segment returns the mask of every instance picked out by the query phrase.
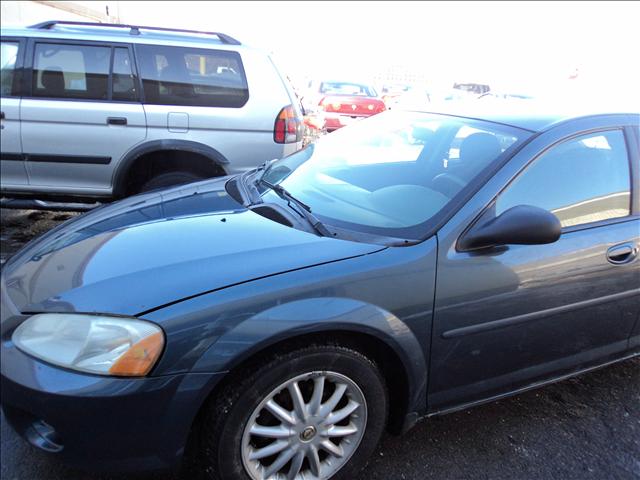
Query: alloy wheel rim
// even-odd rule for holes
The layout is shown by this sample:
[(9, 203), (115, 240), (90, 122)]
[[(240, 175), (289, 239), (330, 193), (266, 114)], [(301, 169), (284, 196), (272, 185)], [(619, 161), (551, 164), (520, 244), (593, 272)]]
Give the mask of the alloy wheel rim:
[(329, 479), (348, 462), (363, 438), (367, 419), (367, 407), (364, 395), (356, 383), (342, 374), (326, 371), (315, 371), (297, 376), (282, 383), (264, 398), (252, 413), (244, 429), (241, 446), (242, 459), (245, 470), (253, 480), (322, 480)]

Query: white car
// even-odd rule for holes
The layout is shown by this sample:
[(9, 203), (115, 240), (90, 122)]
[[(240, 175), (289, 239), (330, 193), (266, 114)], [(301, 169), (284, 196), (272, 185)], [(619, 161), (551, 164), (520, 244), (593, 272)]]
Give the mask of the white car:
[(2, 79), (1, 182), (2, 206), (11, 206), (18, 199), (106, 201), (161, 187), (246, 171), (268, 160), (283, 157), (302, 148), (302, 113), (294, 92), (267, 53), (246, 46), (226, 34), (122, 25), (51, 21), (29, 27), (2, 30)]

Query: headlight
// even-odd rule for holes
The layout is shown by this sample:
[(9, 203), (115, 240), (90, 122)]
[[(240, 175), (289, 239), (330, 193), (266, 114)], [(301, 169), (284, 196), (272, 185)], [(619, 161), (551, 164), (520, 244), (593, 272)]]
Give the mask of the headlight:
[(76, 370), (95, 374), (125, 376), (144, 376), (151, 370), (161, 354), (164, 344), (164, 335), (161, 329), (150, 322), (134, 319), (78, 314), (51, 314), (36, 314), (21, 324), (13, 333), (12, 340), (19, 349), (33, 356), (53, 364)]

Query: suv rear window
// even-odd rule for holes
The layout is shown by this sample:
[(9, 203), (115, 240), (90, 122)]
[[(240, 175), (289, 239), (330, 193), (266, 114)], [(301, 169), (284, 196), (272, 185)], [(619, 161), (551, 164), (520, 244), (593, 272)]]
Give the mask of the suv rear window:
[(246, 78), (240, 56), (237, 52), (150, 45), (137, 45), (136, 50), (141, 69), (146, 104), (240, 108), (247, 102), (249, 96)]

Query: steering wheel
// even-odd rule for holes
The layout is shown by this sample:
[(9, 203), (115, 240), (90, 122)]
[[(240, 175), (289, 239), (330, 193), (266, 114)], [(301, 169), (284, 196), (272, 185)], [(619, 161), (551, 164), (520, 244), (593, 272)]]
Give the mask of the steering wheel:
[(456, 176), (450, 173), (442, 173), (435, 176), (432, 181), (432, 188), (436, 190), (450, 198), (452, 198), (463, 188), (467, 185), (467, 182)]

